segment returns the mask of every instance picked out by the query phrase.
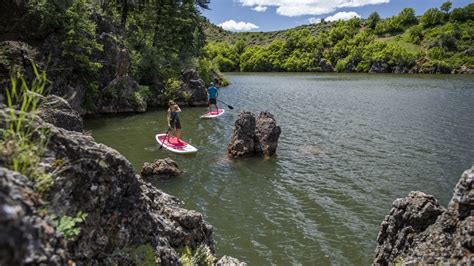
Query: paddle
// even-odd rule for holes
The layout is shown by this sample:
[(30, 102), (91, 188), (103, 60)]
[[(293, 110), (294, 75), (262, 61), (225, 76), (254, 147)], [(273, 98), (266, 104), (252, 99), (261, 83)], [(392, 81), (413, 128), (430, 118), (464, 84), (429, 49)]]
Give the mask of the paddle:
[(169, 127), (166, 133), (165, 137), (160, 146), (159, 150), (161, 150), (163, 146), (164, 142), (165, 143), (169, 133), (170, 129)]
[(234, 108), (233, 106), (229, 105), (224, 102), (220, 100), (217, 100), (220, 102), (224, 104), (224, 105), (228, 105), (226, 106), (231, 110), (235, 109)]

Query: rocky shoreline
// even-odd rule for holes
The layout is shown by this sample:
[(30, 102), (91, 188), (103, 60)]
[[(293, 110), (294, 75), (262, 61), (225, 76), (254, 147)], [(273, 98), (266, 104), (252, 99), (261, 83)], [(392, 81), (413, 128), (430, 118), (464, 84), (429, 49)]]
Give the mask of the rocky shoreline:
[[(80, 118), (65, 101), (60, 101), (59, 97), (50, 96), (40, 105), (44, 108), (60, 105), (60, 110), (40, 108), (39, 117), (34, 120), (35, 130), (48, 132), (49, 140), (40, 165), (53, 177), (53, 185), (44, 196), (39, 193), (28, 178), (2, 167), (0, 173), (0, 245), (1, 249), (0, 264), (4, 265), (21, 264), (37, 264), (62, 265), (69, 263), (100, 265), (105, 264), (124, 264), (128, 265), (150, 263), (158, 265), (179, 265), (180, 251), (187, 248), (193, 250), (202, 249), (217, 263), (213, 256), (215, 249), (212, 226), (205, 222), (201, 214), (195, 211), (183, 209), (178, 199), (161, 191), (135, 174), (131, 163), (115, 150), (105, 145), (96, 143), (92, 137), (84, 134), (81, 128), (71, 127), (71, 117)], [(74, 217), (79, 213), (85, 213), (86, 217), (80, 225), (80, 233), (72, 240), (59, 233), (53, 224), (53, 217), (62, 216)], [(2, 120), (6, 117), (7, 109), (2, 109), (0, 113)]]
[(421, 192), (411, 192), (406, 198), (398, 199), (393, 202), (393, 207), (382, 223), (377, 239), (377, 245), (373, 265), (386, 265), (390, 264), (409, 265), (429, 264), (433, 265), (474, 265), (474, 166), (472, 168), (464, 172), (454, 189), (453, 197), (446, 208), (442, 207), (434, 197)]

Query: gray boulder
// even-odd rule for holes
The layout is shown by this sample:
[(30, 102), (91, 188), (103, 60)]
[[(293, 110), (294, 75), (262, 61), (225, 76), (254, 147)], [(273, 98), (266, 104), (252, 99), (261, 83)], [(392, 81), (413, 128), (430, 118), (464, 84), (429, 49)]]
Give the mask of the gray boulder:
[(238, 119), (235, 123), (235, 127), (231, 141), (227, 149), (228, 154), (232, 157), (237, 158), (253, 156), (255, 153), (255, 132), (256, 122), (255, 115), (250, 112), (241, 112)]
[(37, 111), (38, 116), (42, 118), (46, 122), (50, 123), (58, 127), (66, 129), (71, 131), (82, 132), (83, 128), (83, 122), (78, 112), (74, 110), (68, 102), (62, 98), (55, 95), (49, 95), (43, 99), (42, 99)]
[(256, 121), (255, 140), (255, 150), (256, 154), (261, 155), (267, 157), (275, 154), (278, 144), (279, 137), (281, 133), (281, 127), (277, 126), (276, 121), (271, 113), (267, 112), (261, 112)]
[(331, 64), (328, 60), (323, 58), (319, 62), (319, 66), (322, 72), (334, 72), (334, 69)]
[(388, 73), (390, 72), (390, 68), (388, 64), (384, 62), (375, 61), (372, 65), (370, 69), (369, 68), (369, 73)]
[(384, 265), (399, 262), (416, 265), (423, 264), (431, 264), (442, 265), (446, 264), (469, 265), (474, 264), (474, 259), (472, 255), (474, 251), (473, 237), (474, 209), (474, 167), (469, 170), (465, 171), (455, 188), (453, 197), (450, 202), (447, 209), (442, 208), (433, 197), (420, 192), (411, 192), (407, 198), (396, 200), (390, 213), (383, 221), (377, 240), (376, 254), (374, 260), (374, 265)]
[(276, 125), (276, 122), (273, 115), (268, 112), (261, 112), (258, 118), (256, 120), (254, 114), (249, 112), (242, 112), (239, 116), (238, 120), (235, 123), (234, 131), (229, 145), (228, 146), (227, 151), (228, 155), (234, 158), (257, 156), (262, 156), (267, 157), (275, 154), (278, 144), (278, 140), (281, 133), (280, 127)]
[(243, 262), (241, 262), (237, 259), (229, 256), (223, 256), (222, 258), (218, 260), (218, 262), (214, 265), (219, 266), (246, 266), (247, 264)]
[(18, 173), (0, 167), (0, 265), (67, 265), (67, 259), (65, 241), (61, 234), (57, 232), (47, 217), (39, 209), (45, 207), (41, 199), (41, 196), (34, 191), (32, 184), (27, 177), (23, 176)]
[(142, 169), (141, 174), (142, 177), (150, 179), (156, 178), (165, 179), (170, 179), (178, 176), (182, 174), (182, 172), (179, 168), (176, 162), (169, 158), (164, 158), (166, 159), (161, 159), (157, 160), (153, 163), (149, 163), (145, 162)]

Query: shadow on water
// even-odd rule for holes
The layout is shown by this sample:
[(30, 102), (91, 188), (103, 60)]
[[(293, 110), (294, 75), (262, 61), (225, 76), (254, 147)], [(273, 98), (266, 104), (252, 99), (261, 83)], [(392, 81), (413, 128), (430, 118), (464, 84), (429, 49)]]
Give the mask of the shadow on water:
[[(203, 120), (199, 118), (207, 108), (183, 108), (181, 118), (185, 140), (200, 150), (196, 155), (189, 157), (180, 156), (159, 149), (153, 135), (166, 131), (165, 110), (158, 110), (139, 115), (90, 118), (85, 123), (96, 139), (118, 150), (129, 159), (139, 172), (143, 163), (169, 157), (176, 161), (185, 174), (177, 179), (165, 181), (153, 181), (157, 187), (181, 199), (186, 207), (201, 212), (207, 221), (213, 225), (218, 255), (226, 254), (240, 258), (251, 265), (266, 264), (370, 264), (380, 223), (389, 210), (393, 199), (406, 196), (411, 190), (419, 190), (435, 195), (443, 205), (449, 201), (452, 189), (463, 171), (474, 164), (474, 115), (474, 101), (473, 76), (310, 74), (233, 74), (227, 74), (233, 85), (221, 91), (223, 101), (236, 107), (215, 120)], [(273, 113), (282, 129), (277, 156), (268, 160), (256, 159), (230, 160), (225, 154), (235, 121), (242, 110), (258, 113), (267, 109)]]

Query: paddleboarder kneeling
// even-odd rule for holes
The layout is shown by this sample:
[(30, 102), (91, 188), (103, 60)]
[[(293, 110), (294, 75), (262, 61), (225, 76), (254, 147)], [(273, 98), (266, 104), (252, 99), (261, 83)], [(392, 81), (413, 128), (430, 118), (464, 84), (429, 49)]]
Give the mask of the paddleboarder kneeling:
[(178, 141), (180, 141), (181, 137), (181, 127), (180, 120), (178, 114), (181, 110), (180, 108), (174, 101), (170, 100), (169, 103), (168, 115), (167, 116), (168, 122), (168, 126), (169, 130), (173, 130), (175, 131), (175, 135)]
[(217, 104), (218, 90), (211, 81), (210, 86), (207, 90), (208, 97), (209, 103), (209, 113), (212, 113), (212, 106), (213, 104), (216, 108), (216, 112), (218, 115), (219, 111)]

